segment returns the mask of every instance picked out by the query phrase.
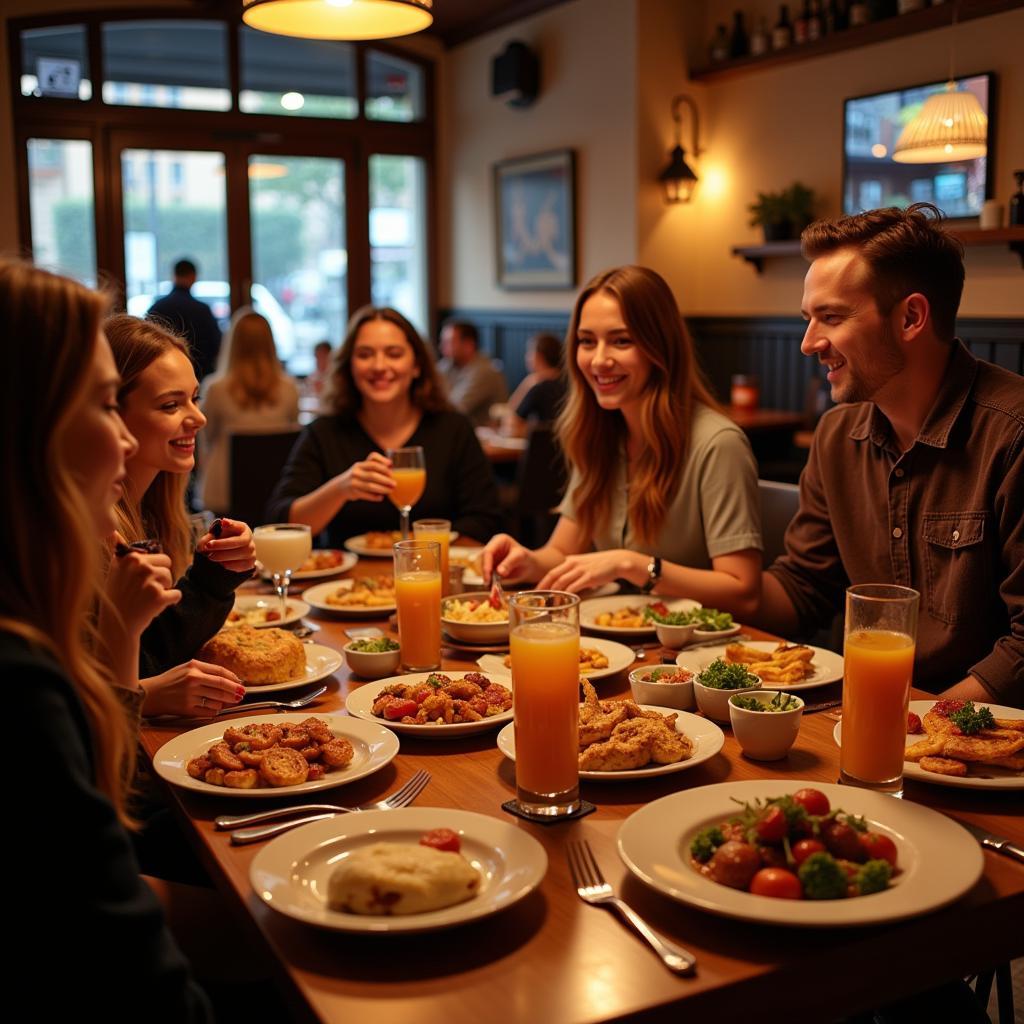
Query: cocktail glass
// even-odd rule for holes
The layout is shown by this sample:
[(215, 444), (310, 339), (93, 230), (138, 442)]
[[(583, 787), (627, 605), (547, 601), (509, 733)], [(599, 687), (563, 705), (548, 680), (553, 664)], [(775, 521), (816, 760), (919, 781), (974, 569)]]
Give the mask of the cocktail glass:
[(412, 506), (420, 499), (425, 489), (426, 475), (424, 452), (421, 446), (387, 449), (386, 455), (392, 462), (391, 472), (396, 485), (389, 495), (390, 499), (399, 509), (401, 516), (402, 540), (409, 540), (409, 518)]
[(270, 573), (282, 605), (282, 619), (287, 616), (287, 594), (293, 572), (298, 570), (310, 555), (312, 548), (311, 530), (307, 524), (286, 523), (258, 526), (253, 531), (256, 553), (266, 572)]

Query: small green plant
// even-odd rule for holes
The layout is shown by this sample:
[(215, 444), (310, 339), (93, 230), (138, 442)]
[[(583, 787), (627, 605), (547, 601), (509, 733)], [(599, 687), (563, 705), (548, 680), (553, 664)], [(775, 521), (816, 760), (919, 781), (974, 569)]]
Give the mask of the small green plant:
[(762, 226), (767, 240), (795, 237), (815, 218), (816, 197), (811, 189), (798, 181), (780, 192), (768, 193), (759, 192), (756, 202), (748, 206), (751, 227)]

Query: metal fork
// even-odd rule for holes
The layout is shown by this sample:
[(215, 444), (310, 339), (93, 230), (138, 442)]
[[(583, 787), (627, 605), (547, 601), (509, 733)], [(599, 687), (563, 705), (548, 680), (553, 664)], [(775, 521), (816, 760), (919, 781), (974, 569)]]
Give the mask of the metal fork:
[[(366, 810), (381, 810), (394, 809), (411, 804), (427, 785), (431, 777), (429, 772), (420, 770), (404, 785), (383, 800), (355, 807), (348, 807), (337, 805), (298, 805), (252, 815), (240, 816), (220, 816), (213, 822), (218, 830), (238, 829), (232, 832), (231, 841), (233, 845), (242, 845), (275, 836), (298, 826), (344, 813), (355, 813)], [(310, 810), (323, 812), (272, 825), (254, 828), (240, 827)]]
[(663, 939), (627, 904), (615, 896), (612, 886), (605, 881), (588, 842), (584, 840), (569, 843), (567, 852), (570, 871), (579, 896), (586, 903), (597, 905), (609, 905), (615, 908), (620, 914), (655, 951), (667, 968), (675, 973), (685, 974), (692, 972), (696, 965), (696, 958), (686, 950)]
[(270, 708), (283, 709), (302, 709), (328, 690), (326, 686), (322, 686), (312, 692), (292, 701), (265, 701), (246, 704), (240, 704), (224, 708), (217, 712), (217, 716)]

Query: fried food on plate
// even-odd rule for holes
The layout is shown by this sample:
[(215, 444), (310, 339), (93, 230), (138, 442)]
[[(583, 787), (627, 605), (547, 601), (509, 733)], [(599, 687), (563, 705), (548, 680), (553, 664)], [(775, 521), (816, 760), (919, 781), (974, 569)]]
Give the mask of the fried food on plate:
[(275, 683), (302, 678), (306, 667), (305, 647), (291, 632), (274, 627), (261, 629), (252, 626), (242, 625), (224, 629), (209, 640), (198, 653), (197, 658), (229, 669), (248, 685)]
[(725, 657), (726, 662), (749, 665), (754, 672), (765, 682), (788, 684), (800, 682), (811, 676), (816, 668), (813, 664), (814, 650), (806, 645), (792, 645), (781, 642), (773, 651), (765, 651), (739, 643), (731, 643), (726, 646)]
[(964, 762), (944, 757), (930, 756), (921, 759), (919, 763), (923, 770), (942, 775), (957, 777), (964, 777), (967, 773), (967, 766)]
[(393, 575), (383, 575), (363, 577), (354, 581), (351, 587), (340, 587), (325, 598), (326, 604), (339, 608), (356, 607), (393, 607), (396, 602)]
[(995, 719), (984, 705), (976, 708), (973, 703), (961, 700), (938, 700), (921, 720), (928, 736), (906, 748), (905, 759), (917, 762), (923, 770), (943, 775), (966, 777), (972, 767), (987, 768), (993, 767), (1019, 773), (1024, 771), (1024, 720), (1008, 719)]

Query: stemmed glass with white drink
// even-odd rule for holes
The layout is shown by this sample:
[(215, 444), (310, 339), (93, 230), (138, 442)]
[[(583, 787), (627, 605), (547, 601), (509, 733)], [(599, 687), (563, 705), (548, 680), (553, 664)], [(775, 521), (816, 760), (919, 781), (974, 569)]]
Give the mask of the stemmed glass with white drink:
[(256, 527), (253, 532), (257, 558), (262, 563), (264, 571), (272, 576), (274, 585), (282, 604), (282, 620), (288, 615), (287, 594), (293, 571), (297, 571), (310, 556), (312, 548), (311, 530), (308, 524), (284, 523)]

